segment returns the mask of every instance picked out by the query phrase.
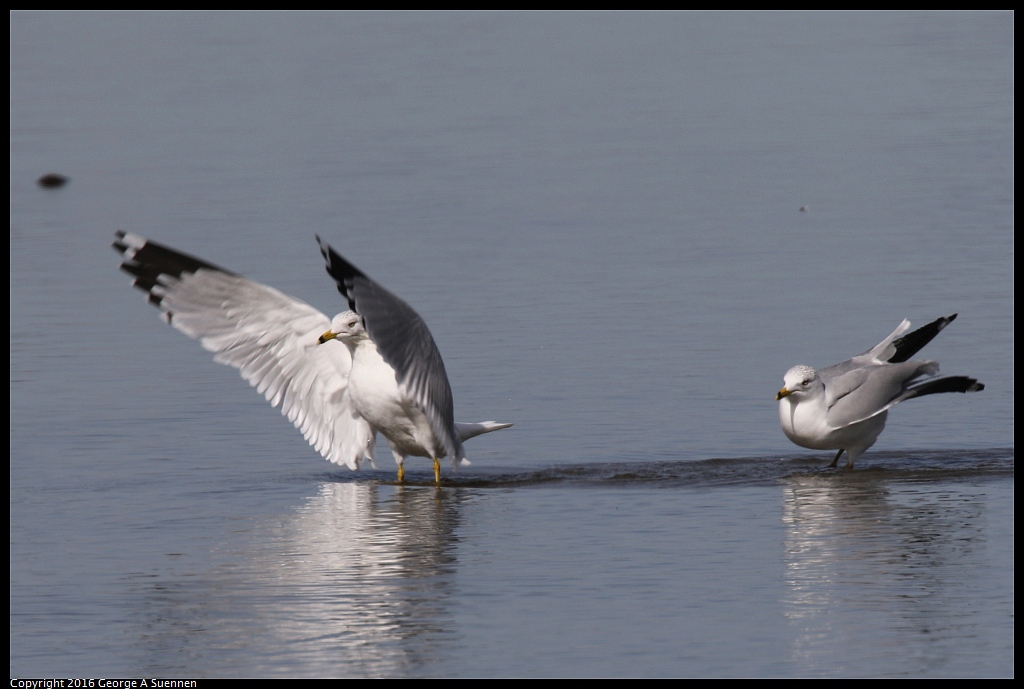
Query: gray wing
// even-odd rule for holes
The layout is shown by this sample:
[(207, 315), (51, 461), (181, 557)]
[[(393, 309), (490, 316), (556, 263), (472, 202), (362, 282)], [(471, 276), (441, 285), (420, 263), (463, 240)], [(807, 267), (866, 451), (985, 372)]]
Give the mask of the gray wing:
[(897, 328), (879, 343), (865, 352), (845, 361), (826, 368), (819, 371), (819, 375), (827, 386), (830, 380), (834, 380), (853, 371), (882, 363), (888, 360), (886, 355), (891, 355), (893, 342), (909, 329), (911, 325), (910, 320), (904, 319)]
[(352, 359), (345, 345), (333, 341), (317, 346), (318, 337), (331, 326), (329, 318), (304, 302), (204, 261), (130, 233), (118, 232), (114, 247), (124, 258), (121, 268), (135, 277), (134, 286), (146, 292), (148, 300), (160, 309), (164, 320), (214, 353), (214, 360), (233, 367), (275, 407), (281, 405), (281, 410), (319, 453), (331, 462), (357, 468), (361, 460), (373, 461), (373, 432), (368, 423), (354, 412), (348, 393), (348, 378)]
[(910, 321), (905, 319), (892, 333), (872, 348), (848, 360), (822, 370), (818, 374), (825, 380), (837, 377), (863, 366), (881, 363), (901, 363), (907, 361), (924, 347), (933, 339), (950, 323), (955, 320), (958, 314), (952, 314), (951, 316), (939, 318), (916, 330), (904, 335), (911, 325)]
[(824, 382), (825, 388), (828, 426), (835, 428), (846, 427), (882, 413), (901, 401), (915, 396), (913, 384), (922, 377), (938, 374), (938, 363), (930, 361), (913, 361), (893, 364), (880, 364), (856, 368)]
[(464, 458), (461, 443), (455, 430), (453, 396), (442, 359), (434, 341), (424, 321), (408, 304), (382, 287), (335, 251), (317, 235), (317, 240), (326, 262), (327, 271), (336, 282), (340, 293), (348, 300), (349, 308), (360, 315), (369, 336), (386, 362), (395, 369), (399, 382), (428, 417), (436, 437), (443, 439), (445, 454), (454, 460)]

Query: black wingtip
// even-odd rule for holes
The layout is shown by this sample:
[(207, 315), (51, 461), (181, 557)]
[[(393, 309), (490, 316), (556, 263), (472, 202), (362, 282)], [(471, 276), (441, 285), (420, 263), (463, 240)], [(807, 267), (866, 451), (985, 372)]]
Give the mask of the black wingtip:
[(355, 280), (360, 278), (370, 280), (363, 272), (339, 254), (323, 239), (319, 235), (315, 235), (326, 263), (326, 269), (329, 275), (335, 280), (338, 290), (347, 300), (350, 309), (357, 312), (354, 296), (351, 289)]
[(178, 278), (187, 273), (194, 273), (198, 270), (203, 269), (218, 271), (230, 275), (236, 275), (230, 271), (198, 258), (181, 252), (148, 239), (122, 230), (117, 230), (115, 234), (116, 239), (112, 246), (124, 259), (119, 268), (133, 277), (133, 286), (148, 293), (148, 301), (159, 307), (163, 297), (153, 293), (153, 288), (159, 284), (160, 275), (168, 275)]
[(913, 387), (913, 397), (919, 397), (927, 395), (942, 393), (970, 393), (985, 390), (985, 385), (976, 379), (965, 376), (951, 376), (926, 381)]
[(950, 316), (937, 319), (926, 325), (893, 341), (895, 352), (888, 360), (889, 363), (901, 363), (907, 361), (923, 348), (959, 315), (955, 313)]

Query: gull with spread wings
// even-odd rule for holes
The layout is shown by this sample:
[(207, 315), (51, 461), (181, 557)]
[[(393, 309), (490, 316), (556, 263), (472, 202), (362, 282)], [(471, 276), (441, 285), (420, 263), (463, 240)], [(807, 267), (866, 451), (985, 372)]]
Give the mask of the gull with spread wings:
[(404, 461), (409, 455), (431, 458), (436, 482), (440, 482), (440, 458), (448, 457), (454, 466), (467, 461), (462, 442), (473, 437), (513, 425), (498, 422), (462, 423), (454, 421), (452, 393), (441, 356), (423, 319), (406, 303), (380, 286), (317, 237), (328, 270), (351, 309), (331, 318), (298, 299), (197, 258), (131, 233), (119, 231), (113, 247), (124, 257), (120, 268), (134, 277), (134, 286), (145, 292), (167, 323), (202, 344), (218, 362), (233, 367), (274, 406), (280, 409), (318, 452), (331, 462), (357, 469), (361, 463), (373, 463), (376, 432), (386, 437), (398, 465), (398, 480), (404, 480)]

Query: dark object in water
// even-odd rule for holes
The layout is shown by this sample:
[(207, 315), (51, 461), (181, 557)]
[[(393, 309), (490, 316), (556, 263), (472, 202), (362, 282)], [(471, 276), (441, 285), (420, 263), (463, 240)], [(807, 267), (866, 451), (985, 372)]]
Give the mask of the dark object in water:
[(64, 186), (69, 181), (68, 178), (60, 174), (54, 173), (50, 173), (45, 175), (44, 175), (37, 180), (38, 185), (44, 188), (58, 188)]

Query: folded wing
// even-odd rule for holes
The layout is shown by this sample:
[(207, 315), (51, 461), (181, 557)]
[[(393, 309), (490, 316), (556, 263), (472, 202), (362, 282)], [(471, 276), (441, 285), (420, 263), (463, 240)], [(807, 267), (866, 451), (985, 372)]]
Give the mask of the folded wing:
[(939, 368), (938, 363), (930, 361), (912, 361), (895, 364), (872, 365), (855, 369), (833, 379), (826, 383), (827, 424), (833, 428), (842, 428), (875, 416), (887, 410), (899, 402), (917, 395), (910, 394), (915, 383), (923, 377), (937, 375)]

